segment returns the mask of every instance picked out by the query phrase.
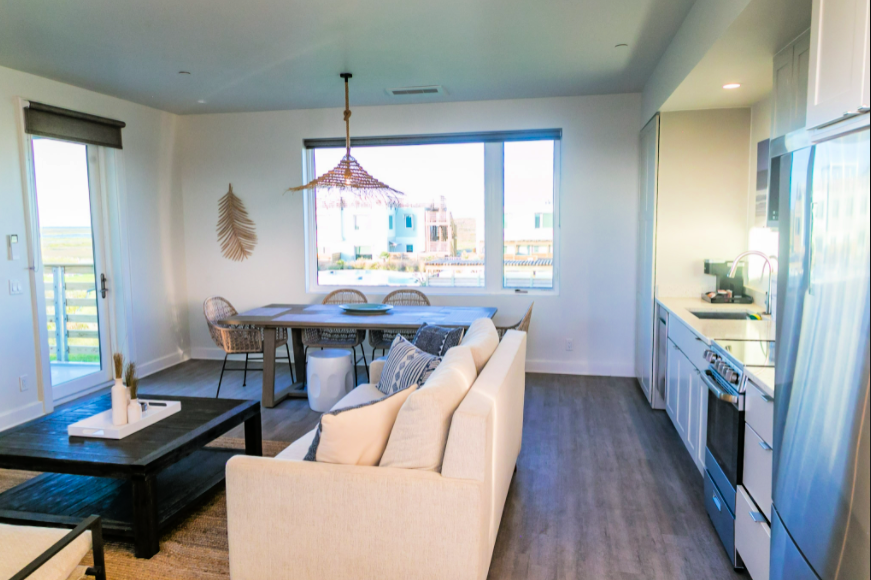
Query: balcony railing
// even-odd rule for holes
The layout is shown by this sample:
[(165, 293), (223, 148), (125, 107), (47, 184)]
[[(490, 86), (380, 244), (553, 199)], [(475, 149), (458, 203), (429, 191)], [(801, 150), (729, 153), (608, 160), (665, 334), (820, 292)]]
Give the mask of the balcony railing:
[(46, 310), (51, 360), (58, 362), (99, 362), (100, 351), (95, 270), (92, 264), (63, 265), (59, 264), (45, 264), (44, 277), (46, 296)]

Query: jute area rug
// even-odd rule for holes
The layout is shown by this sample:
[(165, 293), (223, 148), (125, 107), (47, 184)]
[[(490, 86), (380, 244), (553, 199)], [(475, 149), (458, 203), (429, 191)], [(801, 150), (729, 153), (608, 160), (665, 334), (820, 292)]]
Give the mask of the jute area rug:
[[(162, 535), (160, 542), (160, 552), (149, 560), (134, 558), (133, 544), (108, 538), (106, 544), (106, 561), (108, 580), (229, 580), (229, 561), (227, 527), (226, 499), (225, 490), (221, 488), (213, 493), (182, 522)], [(0, 493), (40, 474), (38, 473), (0, 469)], [(263, 441), (263, 456), (273, 457), (289, 445), (284, 442)], [(220, 438), (209, 445), (224, 448), (244, 449), (244, 439)], [(90, 565), (92, 561), (89, 555), (82, 565)]]

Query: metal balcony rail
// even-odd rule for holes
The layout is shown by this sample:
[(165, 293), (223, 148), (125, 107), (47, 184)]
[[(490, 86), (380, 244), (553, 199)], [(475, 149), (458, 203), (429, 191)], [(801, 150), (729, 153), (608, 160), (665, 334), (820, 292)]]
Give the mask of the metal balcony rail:
[(99, 333), (97, 309), (97, 288), (94, 264), (45, 264), (44, 277), (46, 296), (46, 310), (49, 335), (49, 343), (53, 360), (59, 362), (67, 362), (78, 359), (82, 360), (92, 356), (99, 357)]

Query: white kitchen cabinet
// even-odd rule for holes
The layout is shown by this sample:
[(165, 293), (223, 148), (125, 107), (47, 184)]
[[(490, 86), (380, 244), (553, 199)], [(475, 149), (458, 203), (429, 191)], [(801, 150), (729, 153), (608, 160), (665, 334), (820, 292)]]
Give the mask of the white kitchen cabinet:
[(762, 516), (753, 500), (746, 491), (743, 486), (739, 485), (736, 501), (735, 547), (744, 562), (747, 571), (753, 580), (769, 580), (770, 570), (770, 555), (771, 531), (767, 521)]
[(772, 111), (772, 137), (775, 138), (806, 127), (808, 81), (810, 60), (810, 31), (808, 31), (780, 51), (774, 58), (774, 69)]
[(690, 360), (673, 342), (669, 340), (667, 379), (668, 388), (666, 409), (680, 437), (700, 472), (704, 472), (704, 461), (706, 441), (707, 415), (707, 388), (701, 378), (700, 372)]
[(743, 485), (761, 511), (769, 521), (771, 520), (773, 464), (773, 448), (770, 442), (766, 441), (747, 424), (745, 426)]
[(641, 132), (640, 141), (640, 196), (638, 224), (638, 253), (636, 333), (636, 376), (649, 401), (652, 397), (654, 389), (653, 382), (653, 353), (655, 321), (654, 288), (654, 256), (658, 160), (659, 120), (658, 114)]
[(810, 65), (807, 116), (807, 125), (809, 129), (821, 127), (867, 111), (869, 107), (869, 29), (869, 0), (814, 0), (812, 14)]
[(678, 416), (681, 397), (682, 399), (681, 386), (681, 371), (682, 361), (687, 359), (669, 338), (668, 345), (668, 353), (667, 374), (666, 378), (667, 386), (667, 399), (666, 410), (673, 423), (683, 439), (682, 430), (679, 423)]

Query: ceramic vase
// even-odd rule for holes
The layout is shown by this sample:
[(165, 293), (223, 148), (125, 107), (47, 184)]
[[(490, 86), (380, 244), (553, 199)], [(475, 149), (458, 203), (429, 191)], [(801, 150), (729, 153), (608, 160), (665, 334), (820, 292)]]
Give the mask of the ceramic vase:
[(129, 404), (127, 408), (127, 415), (128, 423), (134, 423), (142, 419), (142, 407), (138, 399), (132, 399)]
[(128, 423), (128, 390), (123, 384), (122, 379), (115, 379), (115, 383), (111, 389), (112, 417), (113, 425), (118, 426), (124, 425)]

